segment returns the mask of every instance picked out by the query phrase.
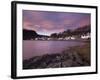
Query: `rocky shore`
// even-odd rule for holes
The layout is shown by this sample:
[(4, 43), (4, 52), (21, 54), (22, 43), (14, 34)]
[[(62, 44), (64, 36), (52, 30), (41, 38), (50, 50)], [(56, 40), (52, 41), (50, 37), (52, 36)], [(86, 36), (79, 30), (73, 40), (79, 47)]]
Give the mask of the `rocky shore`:
[(86, 44), (82, 46), (78, 46), (72, 47), (68, 49), (67, 49), (61, 53), (52, 54), (48, 54), (40, 56), (38, 56), (31, 58), (28, 60), (24, 60), (23, 63), (23, 69), (35, 69), (50, 68), (54, 68), (69, 67), (73, 67), (86, 66), (90, 66), (90, 44)]

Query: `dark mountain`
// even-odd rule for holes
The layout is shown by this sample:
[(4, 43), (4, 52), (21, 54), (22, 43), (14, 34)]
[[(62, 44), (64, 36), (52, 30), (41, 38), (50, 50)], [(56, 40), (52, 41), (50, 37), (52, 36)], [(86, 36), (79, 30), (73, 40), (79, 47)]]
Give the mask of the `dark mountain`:
[(90, 33), (91, 32), (90, 25), (85, 26), (81, 27), (80, 27), (76, 29), (73, 31), (72, 32), (73, 35), (80, 35), (85, 34), (89, 32)]
[(28, 40), (33, 39), (39, 35), (34, 31), (32, 30), (28, 30), (24, 29), (23, 32), (23, 40)]
[(39, 35), (36, 31), (32, 30), (29, 30), (23, 29), (23, 40), (27, 40), (34, 39), (38, 37), (38, 38), (45, 37), (50, 37), (45, 35)]
[(77, 28), (75, 31), (80, 32), (86, 33), (91, 31), (90, 26), (91, 25), (87, 25), (87, 26)]
[(54, 38), (63, 38), (67, 36), (73, 36), (74, 35), (79, 36), (85, 34), (89, 32), (90, 33), (91, 32), (90, 25), (88, 25), (86, 26), (80, 27), (73, 30), (69, 29), (59, 33), (55, 33), (51, 34), (51, 37)]

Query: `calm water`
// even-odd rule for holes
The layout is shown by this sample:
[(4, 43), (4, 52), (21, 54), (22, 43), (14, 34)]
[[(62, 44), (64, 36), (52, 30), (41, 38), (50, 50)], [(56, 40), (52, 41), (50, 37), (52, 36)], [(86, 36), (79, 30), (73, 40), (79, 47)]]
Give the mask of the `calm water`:
[(75, 46), (78, 45), (83, 45), (84, 43), (83, 42), (73, 41), (30, 41), (26, 40), (28, 41), (24, 40), (23, 43), (23, 59), (28, 59), (34, 56), (40, 56), (38, 55), (48, 54), (61, 53), (61, 52), (69, 47)]

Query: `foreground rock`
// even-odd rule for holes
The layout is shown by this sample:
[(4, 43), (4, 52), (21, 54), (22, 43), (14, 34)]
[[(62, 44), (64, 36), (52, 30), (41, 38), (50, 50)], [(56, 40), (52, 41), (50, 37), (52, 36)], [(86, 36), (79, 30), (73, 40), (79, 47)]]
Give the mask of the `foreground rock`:
[(63, 51), (62, 53), (50, 54), (52, 55), (48, 54), (41, 56), (37, 56), (32, 58), (28, 60), (24, 60), (23, 63), (23, 69), (35, 69), (50, 68), (56, 68), (67, 67), (71, 67), (86, 66), (90, 66), (90, 61), (87, 61), (87, 59), (85, 60), (78, 52), (73, 50), (74, 51), (69, 50), (65, 50), (67, 51)]

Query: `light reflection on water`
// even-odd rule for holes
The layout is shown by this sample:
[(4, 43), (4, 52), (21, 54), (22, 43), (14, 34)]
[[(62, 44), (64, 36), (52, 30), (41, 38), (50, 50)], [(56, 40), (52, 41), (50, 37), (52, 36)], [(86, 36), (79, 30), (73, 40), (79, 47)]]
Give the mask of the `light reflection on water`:
[(73, 41), (38, 41), (24, 40), (23, 43), (23, 59), (28, 59), (35, 56), (39, 56), (45, 54), (49, 54), (60, 53), (69, 47), (80, 45), (81, 45), (85, 44), (83, 42)]

